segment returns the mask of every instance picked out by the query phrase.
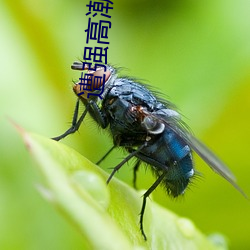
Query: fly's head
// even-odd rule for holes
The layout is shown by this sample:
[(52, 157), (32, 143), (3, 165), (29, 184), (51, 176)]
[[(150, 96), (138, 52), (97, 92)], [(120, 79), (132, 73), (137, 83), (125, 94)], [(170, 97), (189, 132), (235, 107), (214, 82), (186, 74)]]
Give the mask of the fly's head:
[(73, 88), (74, 93), (78, 96), (83, 100), (91, 99), (95, 98), (98, 94), (93, 94), (98, 92), (101, 99), (105, 94), (108, 88), (114, 81), (117, 76), (116, 77), (116, 72), (114, 68), (109, 65), (100, 65), (96, 64), (94, 65), (96, 66), (91, 68), (91, 63), (79, 62), (74, 62), (71, 67), (72, 69), (81, 71), (86, 71), (84, 76), (83, 72), (82, 72), (81, 76), (80, 81), (76, 82)]

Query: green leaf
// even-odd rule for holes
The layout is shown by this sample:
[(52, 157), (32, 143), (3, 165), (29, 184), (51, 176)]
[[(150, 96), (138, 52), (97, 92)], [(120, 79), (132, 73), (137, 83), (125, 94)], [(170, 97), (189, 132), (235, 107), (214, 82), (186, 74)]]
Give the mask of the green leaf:
[(30, 153), (38, 164), (37, 165), (43, 176), (46, 187), (39, 185), (38, 188), (45, 198), (55, 206), (81, 233), (85, 243), (83, 249), (122, 250), (139, 249), (226, 249), (225, 244), (220, 245), (216, 245), (209, 241), (206, 236), (201, 233), (189, 219), (179, 217), (173, 213), (158, 205), (148, 198), (144, 220), (144, 227), (148, 240), (145, 242), (139, 229), (139, 215), (142, 201), (141, 197), (143, 193), (135, 190), (118, 180), (114, 176), (109, 185), (106, 185), (108, 174), (74, 150), (56, 141), (23, 131), (19, 128), (25, 143)]

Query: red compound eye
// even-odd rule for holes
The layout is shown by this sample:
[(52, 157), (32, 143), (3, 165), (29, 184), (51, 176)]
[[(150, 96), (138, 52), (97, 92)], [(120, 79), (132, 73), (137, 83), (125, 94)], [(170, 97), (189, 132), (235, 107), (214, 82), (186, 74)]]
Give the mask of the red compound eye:
[[(77, 82), (73, 88), (74, 92), (78, 95), (78, 94), (82, 93), (80, 96), (85, 99), (87, 99), (88, 93), (90, 93), (101, 87), (102, 85), (106, 83), (109, 78), (111, 74), (112, 73), (108, 70), (107, 69), (105, 73), (105, 69), (102, 67), (96, 69), (98, 70), (95, 71), (91, 69), (89, 70), (86, 64), (84, 65), (84, 69), (83, 68), (83, 63), (76, 63), (76, 62), (72, 65), (72, 69), (80, 70), (84, 70), (88, 70), (87, 74), (91, 74), (93, 76), (88, 76), (89, 79), (93, 78), (92, 79), (92, 81), (89, 81), (88, 84), (92, 84), (88, 86), (87, 87), (87, 83), (86, 79), (84, 82), (84, 80)], [(103, 83), (103, 78), (105, 74), (105, 83)]]

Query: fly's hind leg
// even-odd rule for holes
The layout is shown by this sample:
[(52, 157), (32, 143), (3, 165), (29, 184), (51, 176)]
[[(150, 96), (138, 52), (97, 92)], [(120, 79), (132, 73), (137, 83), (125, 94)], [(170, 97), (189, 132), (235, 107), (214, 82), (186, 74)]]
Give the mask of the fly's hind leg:
[(146, 234), (145, 234), (143, 226), (143, 222), (144, 214), (146, 206), (146, 200), (148, 197), (156, 188), (162, 181), (166, 174), (166, 172), (163, 172), (163, 174), (161, 174), (149, 189), (144, 193), (143, 197), (143, 201), (141, 210), (140, 215), (140, 229), (142, 234), (144, 238), (144, 240), (147, 240)]

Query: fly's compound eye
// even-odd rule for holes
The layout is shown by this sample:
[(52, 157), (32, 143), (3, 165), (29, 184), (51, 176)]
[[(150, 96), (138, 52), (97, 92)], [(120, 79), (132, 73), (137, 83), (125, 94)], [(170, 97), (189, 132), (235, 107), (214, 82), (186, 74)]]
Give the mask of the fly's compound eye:
[(160, 134), (164, 131), (165, 127), (165, 125), (154, 118), (155, 117), (146, 116), (143, 121), (142, 124), (146, 129), (149, 133), (154, 134)]
[(82, 70), (86, 70), (88, 71), (84, 74), (86, 75), (82, 74), (82, 78), (81, 76), (79, 83), (78, 81), (73, 88), (74, 91), (76, 95), (82, 94), (80, 95), (85, 99), (87, 99), (88, 93), (94, 92), (96, 90), (100, 90), (106, 82), (107, 82), (111, 75), (111, 73), (107, 68), (101, 67), (96, 68), (96, 70), (90, 69), (88, 68), (88, 64), (86, 63), (87, 64), (80, 62), (74, 62), (71, 67), (71, 68), (75, 70), (79, 70), (84, 71)]

